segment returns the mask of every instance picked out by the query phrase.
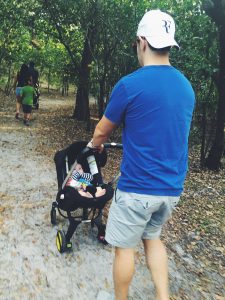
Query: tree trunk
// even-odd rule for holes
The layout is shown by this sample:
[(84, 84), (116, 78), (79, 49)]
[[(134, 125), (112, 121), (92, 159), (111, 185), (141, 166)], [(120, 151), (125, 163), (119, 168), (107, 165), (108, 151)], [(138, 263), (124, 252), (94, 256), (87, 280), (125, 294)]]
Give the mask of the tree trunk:
[(69, 75), (67, 74), (67, 70), (65, 70), (63, 71), (62, 80), (62, 90), (61, 92), (62, 96), (68, 96), (69, 86)]
[(48, 95), (50, 91), (50, 82), (51, 78), (50, 80), (51, 74), (50, 69), (49, 67), (48, 74), (48, 89), (47, 87), (48, 91)]
[(98, 112), (99, 118), (100, 120), (103, 115), (104, 109), (104, 104), (105, 90), (104, 85), (105, 87), (105, 78), (102, 78), (99, 83), (99, 90), (100, 88), (98, 103)]
[(225, 114), (225, 55), (224, 57), (225, 49), (225, 15), (222, 0), (213, 0), (211, 6), (206, 10), (208, 14), (216, 24), (218, 26), (219, 38), (219, 71), (218, 78), (216, 82), (219, 97), (218, 98), (217, 114), (216, 129), (215, 139), (213, 143), (212, 147), (209, 152), (209, 154), (206, 160), (206, 165), (209, 169), (214, 170), (220, 169), (221, 159), (223, 155), (224, 145), (224, 136)]
[(11, 73), (11, 69), (12, 65), (10, 63), (10, 66), (8, 68), (8, 77), (7, 82), (5, 86), (5, 94), (8, 95), (10, 94), (10, 90), (12, 85), (11, 82), (12, 79), (11, 76), (12, 78)]
[(85, 40), (81, 63), (78, 79), (78, 86), (76, 98), (76, 103), (73, 115), (73, 117), (77, 119), (77, 120), (90, 122), (89, 98), (89, 80), (90, 70), (89, 65), (91, 62), (92, 58), (90, 41), (92, 37), (91, 38), (92, 31), (88, 29), (88, 33)]
[(204, 102), (202, 103), (203, 107), (202, 112), (202, 117), (201, 124), (202, 129), (201, 146), (201, 155), (200, 159), (201, 167), (203, 167), (205, 163), (205, 149), (206, 133), (206, 102)]

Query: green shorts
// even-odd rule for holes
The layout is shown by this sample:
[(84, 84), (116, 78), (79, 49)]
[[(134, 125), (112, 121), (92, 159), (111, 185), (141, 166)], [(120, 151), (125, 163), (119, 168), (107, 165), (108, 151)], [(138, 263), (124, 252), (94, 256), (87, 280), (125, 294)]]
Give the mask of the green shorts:
[(160, 237), (162, 226), (170, 217), (173, 210), (179, 201), (179, 197), (169, 196), (160, 196), (132, 193), (128, 193), (117, 189), (114, 194), (113, 200), (110, 209), (107, 223), (105, 240), (111, 245), (122, 248), (135, 248), (141, 239), (156, 239)]

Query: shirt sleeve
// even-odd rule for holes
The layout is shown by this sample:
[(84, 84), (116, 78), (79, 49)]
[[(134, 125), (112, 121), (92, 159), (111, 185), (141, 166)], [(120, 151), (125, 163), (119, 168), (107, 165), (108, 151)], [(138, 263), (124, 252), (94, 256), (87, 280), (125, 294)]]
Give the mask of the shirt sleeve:
[(123, 82), (120, 80), (115, 86), (112, 91), (110, 98), (105, 111), (104, 116), (112, 122), (118, 125), (123, 121), (124, 114), (126, 110), (128, 104), (128, 100)]

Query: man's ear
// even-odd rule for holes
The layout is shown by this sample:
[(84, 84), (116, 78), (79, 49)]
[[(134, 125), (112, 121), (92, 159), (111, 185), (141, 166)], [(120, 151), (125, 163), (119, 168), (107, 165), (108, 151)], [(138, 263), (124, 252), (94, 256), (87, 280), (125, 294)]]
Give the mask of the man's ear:
[(140, 41), (140, 46), (143, 51), (147, 50), (146, 49), (146, 47), (147, 43), (146, 45), (147, 41), (141, 37), (139, 37)]
[(146, 45), (146, 40), (143, 40), (143, 48), (144, 52), (146, 49), (147, 43)]

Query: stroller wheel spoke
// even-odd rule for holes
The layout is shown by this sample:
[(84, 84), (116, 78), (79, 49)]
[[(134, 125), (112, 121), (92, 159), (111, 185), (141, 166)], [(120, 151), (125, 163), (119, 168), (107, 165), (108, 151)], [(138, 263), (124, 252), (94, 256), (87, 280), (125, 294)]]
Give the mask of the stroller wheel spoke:
[(60, 232), (58, 230), (56, 238), (56, 245), (59, 252), (62, 252), (62, 237)]

